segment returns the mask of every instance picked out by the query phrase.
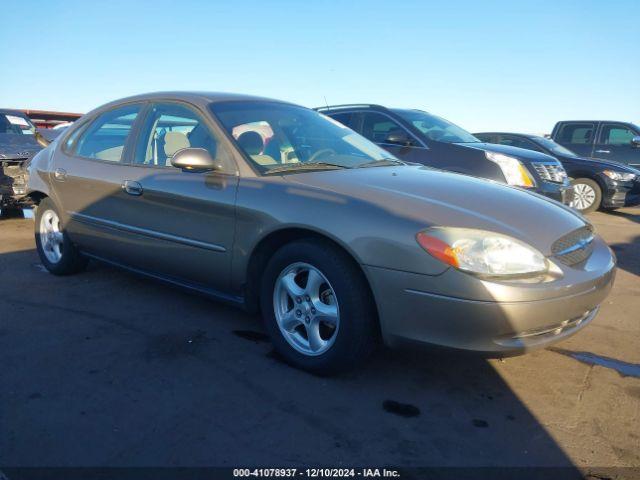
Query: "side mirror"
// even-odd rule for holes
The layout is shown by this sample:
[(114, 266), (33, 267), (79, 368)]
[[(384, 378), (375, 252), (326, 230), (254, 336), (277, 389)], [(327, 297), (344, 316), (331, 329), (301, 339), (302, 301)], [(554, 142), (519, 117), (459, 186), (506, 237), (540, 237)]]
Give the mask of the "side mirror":
[(640, 148), (640, 136), (634, 136), (631, 140), (631, 146), (635, 148)]
[(222, 165), (211, 157), (210, 153), (205, 149), (201, 148), (184, 148), (177, 151), (171, 159), (171, 165), (184, 171), (198, 172), (216, 170), (222, 170)]
[(406, 133), (402, 131), (393, 132), (388, 135), (385, 140), (385, 143), (397, 145), (402, 146), (411, 146), (412, 144), (411, 138)]
[(51, 141), (45, 138), (40, 132), (36, 131), (34, 135), (36, 141), (42, 148), (46, 148), (51, 142)]

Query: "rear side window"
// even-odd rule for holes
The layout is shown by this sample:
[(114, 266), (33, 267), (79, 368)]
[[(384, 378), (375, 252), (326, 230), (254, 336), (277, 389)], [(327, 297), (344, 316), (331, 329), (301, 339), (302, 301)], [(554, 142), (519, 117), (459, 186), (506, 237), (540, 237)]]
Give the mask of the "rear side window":
[(601, 144), (618, 146), (623, 145), (629, 145), (633, 137), (636, 135), (635, 132), (623, 125), (617, 124), (604, 124), (601, 131), (599, 143)]
[(536, 151), (543, 151), (531, 141), (525, 138), (514, 136), (502, 135), (498, 144), (511, 146), (524, 149)]
[(343, 113), (329, 114), (325, 113), (326, 115), (353, 130), (356, 130), (356, 115), (352, 113)]
[(566, 124), (562, 126), (559, 135), (559, 140), (561, 143), (576, 144), (588, 144), (592, 142), (595, 129), (595, 125), (592, 123), (574, 123), (570, 124)]
[(498, 143), (498, 139), (497, 135), (491, 134), (485, 134), (482, 133), (478, 134), (473, 134), (476, 138), (483, 142), (492, 143)]
[(75, 155), (113, 162), (121, 162), (123, 157), (123, 151), (133, 125), (141, 107), (140, 105), (129, 105), (106, 112), (96, 118), (92, 124), (81, 134), (76, 143)]

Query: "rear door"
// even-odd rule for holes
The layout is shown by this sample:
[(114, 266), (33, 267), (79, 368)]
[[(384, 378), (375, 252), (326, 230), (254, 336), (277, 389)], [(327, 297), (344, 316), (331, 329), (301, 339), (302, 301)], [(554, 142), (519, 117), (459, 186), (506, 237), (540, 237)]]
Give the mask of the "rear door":
[(593, 157), (600, 159), (610, 160), (634, 166), (640, 166), (640, 149), (634, 147), (631, 141), (634, 136), (640, 135), (640, 133), (635, 131), (627, 125), (613, 122), (602, 122), (597, 138), (597, 142), (594, 149)]
[(560, 125), (557, 135), (556, 134), (554, 140), (558, 143), (575, 152), (578, 156), (589, 157), (593, 157), (593, 144), (597, 130), (598, 122), (566, 122)]
[[(230, 151), (206, 116), (195, 107), (184, 103), (166, 102), (151, 105), (141, 126), (132, 162), (127, 168), (126, 180), (134, 189), (124, 198), (124, 206), (117, 218), (127, 237), (128, 263), (142, 270), (156, 273), (164, 277), (187, 284), (221, 292), (227, 291), (229, 287), (231, 258), (235, 229), (235, 202), (238, 179), (236, 166)], [(191, 147), (204, 148), (223, 165), (223, 170), (212, 172), (186, 172), (171, 166), (171, 159), (177, 150)]]
[(143, 104), (138, 103), (118, 107), (102, 113), (73, 132), (53, 158), (52, 186), (54, 199), (61, 208), (65, 227), (74, 241), (79, 244), (84, 251), (115, 261), (121, 261), (125, 251), (121, 242), (121, 232), (113, 227), (126, 205), (127, 196), (122, 190), (121, 185), (128, 172), (127, 160), (131, 152), (134, 133)]

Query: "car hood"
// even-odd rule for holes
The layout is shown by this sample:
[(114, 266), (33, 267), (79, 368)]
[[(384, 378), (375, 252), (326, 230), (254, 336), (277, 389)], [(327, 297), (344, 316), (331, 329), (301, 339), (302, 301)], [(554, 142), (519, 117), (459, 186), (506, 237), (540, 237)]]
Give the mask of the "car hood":
[(515, 157), (533, 162), (552, 162), (556, 161), (556, 158), (543, 153), (511, 146), (488, 143), (484, 143), (480, 143), (456, 144), (456, 145), (468, 148), (472, 148), (480, 150), (494, 152)]
[(0, 134), (0, 159), (27, 158), (31, 157), (43, 148), (38, 144), (33, 135), (9, 134), (4, 134)]
[(585, 162), (591, 166), (600, 168), (605, 169), (615, 169), (616, 171), (620, 171), (640, 175), (640, 170), (617, 162), (612, 161), (600, 160), (596, 160), (583, 157), (576, 157), (557, 155), (557, 157), (561, 162), (565, 161), (570, 162), (576, 162), (580, 163)]
[[(585, 225), (586, 221), (578, 214), (553, 200), (506, 185), (469, 176), (436, 170), (420, 166), (398, 166), (324, 171), (293, 174), (283, 177), (290, 182), (323, 191), (323, 198), (330, 191), (344, 202), (365, 202), (378, 208), (384, 214), (414, 222), (416, 230), (432, 226), (446, 226), (481, 229), (505, 234), (519, 239), (533, 246), (546, 255), (550, 254), (552, 244), (560, 237)], [(384, 226), (384, 218), (380, 218), (381, 225)]]

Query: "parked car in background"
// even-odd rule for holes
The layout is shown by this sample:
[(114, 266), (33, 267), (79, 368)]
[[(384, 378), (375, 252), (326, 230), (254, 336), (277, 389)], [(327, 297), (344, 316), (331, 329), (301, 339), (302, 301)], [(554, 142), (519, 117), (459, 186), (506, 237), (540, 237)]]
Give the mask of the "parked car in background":
[(371, 104), (356, 105), (342, 105), (322, 107), (315, 109), (347, 126), (404, 161), (418, 163), (440, 169), (488, 179), (530, 190), (567, 204), (571, 201), (572, 191), (562, 165), (554, 158), (540, 153), (511, 147), (483, 143), (468, 132), (444, 119), (420, 110), (393, 109)]
[(36, 128), (26, 115), (20, 111), (5, 109), (0, 109), (0, 211), (20, 207), (25, 199), (26, 189), (26, 172), (25, 165), (42, 147), (36, 139)]
[(129, 98), (103, 106), (80, 119), (30, 162), (29, 195), (37, 205), (34, 237), (42, 263), (52, 274), (63, 275), (81, 271), (92, 257), (260, 312), (277, 351), (291, 364), (314, 372), (327, 373), (351, 367), (372, 351), (380, 337), (389, 345), (410, 341), (488, 352), (522, 352), (561, 340), (583, 328), (596, 316), (599, 306), (612, 288), (616, 263), (610, 249), (579, 214), (560, 204), (499, 183), (404, 163), (350, 129), (311, 110), (284, 102), (240, 95), (209, 93), (158, 93)]
[(626, 122), (590, 120), (578, 120), (576, 121), (561, 121), (556, 124), (551, 134), (553, 140), (582, 157), (612, 161), (638, 168), (640, 167), (640, 127), (632, 123)]
[(511, 146), (541, 152), (555, 157), (561, 162), (569, 177), (574, 188), (574, 197), (571, 205), (582, 213), (589, 213), (600, 208), (607, 209), (614, 209), (627, 206), (634, 206), (640, 204), (640, 170), (614, 162), (602, 160), (596, 160), (580, 157), (570, 150), (550, 139), (534, 135), (500, 132), (474, 133), (474, 136), (485, 142)]

